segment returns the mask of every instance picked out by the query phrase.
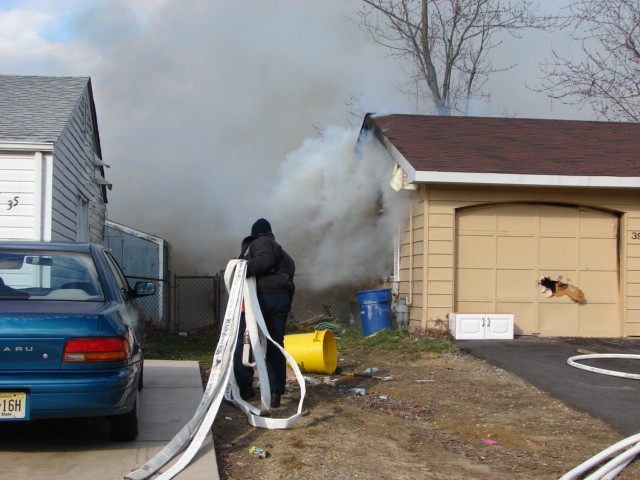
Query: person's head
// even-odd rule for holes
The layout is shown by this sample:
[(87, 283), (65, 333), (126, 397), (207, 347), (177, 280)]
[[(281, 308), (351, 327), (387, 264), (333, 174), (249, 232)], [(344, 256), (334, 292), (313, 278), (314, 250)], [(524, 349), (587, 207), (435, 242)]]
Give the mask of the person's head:
[(264, 218), (260, 218), (252, 225), (251, 232), (251, 236), (259, 236), (268, 234), (272, 232), (270, 223)]

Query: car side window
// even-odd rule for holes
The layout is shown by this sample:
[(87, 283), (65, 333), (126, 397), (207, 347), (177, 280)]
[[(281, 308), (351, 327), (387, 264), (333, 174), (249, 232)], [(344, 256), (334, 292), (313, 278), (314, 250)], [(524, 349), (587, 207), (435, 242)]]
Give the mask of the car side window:
[(120, 292), (125, 300), (128, 296), (131, 288), (125, 276), (116, 260), (109, 251), (104, 251), (105, 257), (109, 266), (118, 285)]

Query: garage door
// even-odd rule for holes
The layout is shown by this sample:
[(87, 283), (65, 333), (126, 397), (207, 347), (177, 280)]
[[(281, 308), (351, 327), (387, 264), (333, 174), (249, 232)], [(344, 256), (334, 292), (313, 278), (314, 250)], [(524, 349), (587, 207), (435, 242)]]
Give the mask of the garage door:
[[(459, 210), (456, 215), (456, 289), (455, 310), (464, 313), (515, 313), (515, 333), (551, 336), (585, 336), (614, 337), (623, 335), (618, 305), (618, 255), (617, 251), (618, 217), (610, 212), (579, 207), (542, 204), (500, 204)], [(548, 298), (541, 292), (537, 281), (542, 276), (548, 276), (555, 280), (560, 276), (585, 293), (584, 303), (576, 303), (566, 296)]]

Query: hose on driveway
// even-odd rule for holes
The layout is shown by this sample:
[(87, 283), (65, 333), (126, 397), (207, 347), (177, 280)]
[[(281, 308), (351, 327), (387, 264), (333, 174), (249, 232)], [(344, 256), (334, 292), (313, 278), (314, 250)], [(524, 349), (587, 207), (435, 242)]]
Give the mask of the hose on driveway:
[[(597, 454), (568, 472), (559, 479), (562, 480), (577, 480), (583, 474), (591, 470), (609, 459), (611, 459), (583, 480), (613, 480), (640, 453), (640, 432), (620, 441)], [(583, 364), (579, 361), (591, 359), (640, 359), (640, 355), (632, 354), (587, 354), (570, 357), (566, 362), (571, 366), (596, 373), (632, 379), (640, 380), (640, 375), (636, 374), (600, 368)]]

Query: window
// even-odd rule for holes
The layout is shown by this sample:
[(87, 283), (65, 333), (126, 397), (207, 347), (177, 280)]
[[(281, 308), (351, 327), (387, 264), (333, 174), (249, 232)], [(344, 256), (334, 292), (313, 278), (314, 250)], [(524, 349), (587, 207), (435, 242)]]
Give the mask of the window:
[(130, 290), (130, 286), (125, 276), (114, 257), (108, 252), (105, 252), (105, 257), (115, 279), (123, 296), (123, 299), (127, 299)]
[(81, 195), (77, 195), (76, 216), (76, 241), (83, 242), (88, 241), (89, 237), (89, 203), (87, 199)]
[(83, 301), (103, 301), (104, 297), (96, 268), (91, 256), (87, 254), (59, 252), (46, 252), (40, 253), (12, 251), (0, 252), (0, 301), (5, 299), (52, 300)]

